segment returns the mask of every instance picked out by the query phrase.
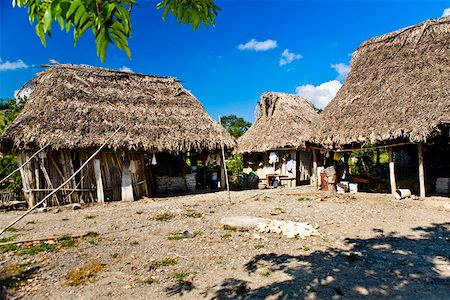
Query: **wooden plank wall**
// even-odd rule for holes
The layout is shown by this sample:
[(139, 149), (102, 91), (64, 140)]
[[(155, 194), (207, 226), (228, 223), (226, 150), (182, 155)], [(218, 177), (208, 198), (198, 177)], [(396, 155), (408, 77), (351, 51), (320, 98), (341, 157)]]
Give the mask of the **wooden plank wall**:
[[(59, 186), (69, 177), (92, 155), (93, 151), (74, 151), (63, 150), (59, 151), (50, 151), (46, 153), (43, 152), (30, 163), (23, 167), (20, 171), (22, 178), (24, 195), (29, 205), (33, 205), (39, 201), (55, 188)], [(141, 152), (101, 152), (97, 158), (100, 162), (101, 179), (103, 188), (103, 197), (104, 201), (120, 201), (122, 197), (121, 185), (122, 187), (123, 162), (125, 158), (129, 161), (129, 172), (131, 179), (132, 192), (134, 201), (146, 195), (149, 195), (145, 173), (144, 154)], [(80, 203), (97, 202), (98, 195), (94, 165), (94, 159), (72, 180), (51, 198), (46, 205), (53, 206), (74, 203)], [(19, 155), (19, 161), (22, 165), (33, 153), (24, 152)]]

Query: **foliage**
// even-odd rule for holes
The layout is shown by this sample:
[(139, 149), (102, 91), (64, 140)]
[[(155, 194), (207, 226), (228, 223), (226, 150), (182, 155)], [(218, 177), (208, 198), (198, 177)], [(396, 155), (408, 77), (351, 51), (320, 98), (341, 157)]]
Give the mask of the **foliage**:
[[(27, 7), (30, 24), (36, 23), (35, 30), (43, 45), (46, 46), (46, 36), (51, 37), (52, 21), (57, 21), (61, 30), (68, 32), (73, 29), (74, 46), (81, 36), (89, 29), (93, 32), (98, 55), (101, 61), (105, 62), (106, 51), (108, 44), (115, 44), (120, 50), (124, 50), (128, 57), (132, 57), (128, 44), (128, 40), (131, 36), (132, 24), (130, 18), (130, 14), (137, 1), (132, 0), (18, 0), (13, 0), (13, 7)], [(181, 23), (192, 25), (195, 31), (202, 22), (206, 26), (215, 24), (215, 17), (220, 9), (212, 0), (163, 0), (156, 5), (157, 9), (163, 9), (163, 21), (167, 18), (169, 11)]]
[[(0, 135), (2, 135), (7, 126), (12, 123), (17, 116), (23, 108), (26, 102), (27, 98), (25, 97), (16, 99), (12, 98), (8, 99), (0, 100)], [(8, 154), (0, 157), (0, 178), (4, 178), (11, 173), (18, 167), (18, 162), (16, 154)], [(21, 197), (22, 188), (21, 177), (19, 172), (17, 172), (12, 176), (0, 186), (0, 189), (6, 189), (10, 190), (14, 192), (17, 198)]]
[[(375, 169), (377, 161), (377, 151), (371, 147), (367, 149), (353, 150), (351, 154), (351, 158), (349, 161), (352, 176), (353, 175), (368, 175)], [(379, 149), (380, 155), (380, 164), (388, 163), (388, 155), (386, 150)]]
[(150, 263), (146, 264), (144, 268), (151, 271), (151, 270), (155, 270), (159, 268), (159, 267), (168, 266), (172, 266), (177, 264), (178, 262), (178, 258), (176, 257), (165, 257), (164, 259), (151, 261)]
[(227, 159), (226, 163), (227, 167), (227, 170), (230, 175), (237, 176), (242, 175), (244, 166), (244, 162), (243, 155), (241, 154), (235, 154), (237, 155), (233, 155)]
[(230, 134), (236, 138), (238, 138), (244, 134), (250, 127), (252, 125), (251, 123), (246, 121), (241, 117), (238, 118), (236, 115), (231, 115), (227, 116), (220, 117), (220, 121), (222, 125)]

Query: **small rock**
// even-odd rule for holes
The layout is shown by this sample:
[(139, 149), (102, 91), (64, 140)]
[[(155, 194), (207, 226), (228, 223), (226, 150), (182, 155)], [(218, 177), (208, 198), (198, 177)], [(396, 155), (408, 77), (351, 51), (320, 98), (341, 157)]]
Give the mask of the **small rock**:
[(78, 203), (74, 203), (72, 206), (72, 208), (73, 210), (77, 210), (82, 208), (81, 204)]

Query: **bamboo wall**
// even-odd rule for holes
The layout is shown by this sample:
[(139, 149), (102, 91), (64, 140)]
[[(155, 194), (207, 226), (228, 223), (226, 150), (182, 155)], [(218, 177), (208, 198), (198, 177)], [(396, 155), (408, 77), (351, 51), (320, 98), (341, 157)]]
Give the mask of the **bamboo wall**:
[[(101, 152), (95, 159), (88, 163), (86, 167), (51, 198), (47, 201), (46, 205), (62, 205), (72, 203), (81, 203), (126, 200), (135, 200), (150, 194), (150, 189), (145, 175), (144, 154), (140, 152)], [(24, 196), (29, 205), (34, 205), (69, 178), (93, 153), (93, 151), (77, 151), (61, 150), (57, 151), (42, 152), (20, 170), (22, 178)], [(34, 153), (28, 152), (22, 152), (19, 156), (19, 163), (23, 164)]]

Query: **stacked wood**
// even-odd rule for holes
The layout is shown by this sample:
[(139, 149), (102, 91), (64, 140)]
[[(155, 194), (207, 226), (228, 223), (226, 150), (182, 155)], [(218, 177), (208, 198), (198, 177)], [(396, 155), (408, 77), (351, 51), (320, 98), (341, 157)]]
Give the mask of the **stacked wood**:
[(188, 174), (186, 175), (185, 176), (186, 186), (188, 191), (195, 191), (196, 187), (196, 174)]
[(182, 191), (186, 191), (187, 189), (186, 181), (185, 177), (176, 177), (162, 176), (158, 176), (157, 179), (157, 191), (160, 193), (164, 193)]

